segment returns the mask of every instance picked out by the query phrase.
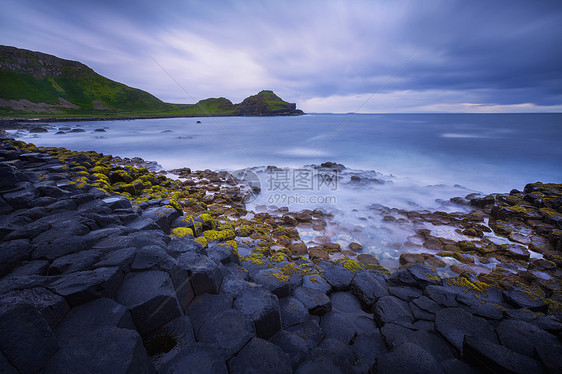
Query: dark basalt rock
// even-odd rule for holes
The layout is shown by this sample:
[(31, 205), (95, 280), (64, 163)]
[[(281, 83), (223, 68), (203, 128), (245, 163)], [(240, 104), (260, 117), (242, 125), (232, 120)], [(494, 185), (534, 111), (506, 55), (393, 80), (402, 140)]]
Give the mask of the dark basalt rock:
[(32, 305), (24, 302), (14, 303), (7, 300), (0, 300), (0, 350), (7, 359), (19, 372), (32, 373), (38, 372), (53, 355), (58, 351), (59, 347), (55, 335), (47, 322), (41, 313)]
[(154, 371), (140, 337), (136, 331), (106, 326), (89, 332), (85, 334), (76, 336), (64, 341), (56, 355), (47, 365), (44, 371), (45, 374), (66, 372), (83, 373), (89, 372), (106, 373), (153, 373)]
[(105, 267), (85, 271), (77, 272), (65, 275), (60, 279), (52, 283), (50, 288), (58, 294), (64, 297), (68, 303), (73, 307), (77, 306), (101, 297), (112, 297), (115, 293), (124, 275), (118, 267)]
[(274, 344), (283, 350), (288, 356), (293, 369), (294, 369), (305, 359), (312, 348), (306, 342), (299, 334), (285, 330), (281, 330), (270, 339), (270, 342)]
[(319, 264), (319, 268), (323, 271), (322, 275), (335, 291), (340, 290), (347, 290), (352, 280), (355, 275), (354, 273), (346, 269), (342, 265), (338, 265), (328, 262), (323, 262)]
[(540, 363), (524, 355), (514, 352), (503, 346), (475, 336), (465, 336), (463, 343), (463, 351), (466, 358), (471, 362), (489, 372), (500, 373), (517, 373), (521, 374), (538, 373), (543, 373)]
[(373, 366), (377, 358), (378, 357), (388, 352), (388, 350), (383, 337), (380, 333), (376, 332), (377, 333), (366, 333), (368, 334), (361, 333), (357, 335), (351, 347), (357, 360), (356, 366), (365, 366), (367, 370)]
[(191, 346), (195, 343), (195, 337), (193, 327), (188, 316), (181, 316), (171, 321), (145, 338), (144, 342), (147, 352), (158, 370), (172, 360), (183, 350)]
[(210, 316), (202, 325), (197, 335), (199, 341), (210, 345), (225, 359), (229, 359), (235, 354), (256, 335), (255, 331), (254, 324), (250, 317), (243, 313), (233, 309), (229, 309)]
[(147, 334), (162, 326), (171, 320), (182, 315), (183, 311), (176, 296), (174, 287), (168, 274), (160, 271), (147, 271), (139, 273), (129, 273), (125, 278), (117, 293), (116, 298), (117, 302), (128, 307), (139, 332), (143, 335)]
[(304, 340), (306, 346), (309, 351), (315, 348), (319, 345), (324, 336), (322, 329), (314, 322), (309, 320), (300, 324), (287, 328), (286, 331), (296, 334)]
[(232, 309), (233, 301), (233, 297), (226, 294), (203, 294), (195, 298), (186, 310), (186, 315), (188, 315), (194, 327), (194, 330), (197, 335), (200, 328), (205, 322), (209, 318), (215, 313), (221, 312), (225, 310)]
[(368, 309), (372, 308), (375, 302), (382, 297), (388, 295), (388, 289), (384, 279), (373, 272), (365, 271), (358, 273), (353, 279), (350, 286), (350, 289)]
[(284, 297), (289, 296), (291, 288), (289, 282), (289, 278), (285, 275), (279, 270), (274, 268), (265, 269), (258, 271), (256, 275), (253, 277), (253, 281), (260, 285), (274, 294), (279, 297)]
[(381, 326), (389, 322), (410, 323), (414, 321), (414, 319), (407, 303), (393, 296), (383, 296), (376, 302), (374, 310), (374, 314), (378, 322)]
[(229, 374), (225, 359), (218, 353), (214, 347), (201, 343), (196, 343), (181, 351), (172, 360), (159, 370), (160, 373), (167, 374)]
[(281, 321), (279, 307), (279, 302), (277, 296), (266, 290), (261, 288), (250, 288), (240, 293), (235, 300), (233, 306), (235, 309), (249, 316), (254, 323), (257, 338), (268, 339), (281, 329)]
[(330, 338), (337, 339), (341, 341), (346, 344), (350, 344), (357, 333), (357, 330), (353, 324), (342, 314), (336, 311), (331, 311), (331, 312), (323, 316), (320, 321), (320, 326), (324, 332), (326, 338)]
[(308, 309), (311, 314), (319, 315), (321, 316), (331, 311), (332, 307), (331, 302), (327, 295), (321, 291), (316, 289), (312, 289), (300, 286), (296, 288), (293, 293), (293, 296), (298, 300)]
[(502, 320), (496, 329), (498, 336), (502, 345), (515, 352), (523, 354), (530, 357), (533, 357), (535, 353), (535, 348), (541, 345), (560, 346), (558, 339), (553, 335), (527, 322), (516, 320)]
[(223, 274), (218, 262), (214, 261), (206, 256), (190, 252), (186, 252), (179, 256), (178, 259), (179, 266), (186, 270), (187, 270), (195, 295), (201, 295), (207, 293), (218, 293), (220, 289), (221, 283), (223, 278)]
[(290, 374), (292, 371), (289, 356), (277, 346), (259, 338), (253, 338), (236, 356), (229, 361), (228, 365), (230, 374), (247, 373), (251, 372), (260, 373), (282, 374), (285, 373)]
[(83, 335), (89, 332), (104, 326), (109, 326), (133, 330), (137, 329), (136, 328), (128, 309), (122, 305), (109, 298), (100, 298), (72, 309), (56, 330), (56, 334), (60, 341), (65, 341), (73, 337)]
[(64, 298), (42, 287), (36, 287), (34, 288), (13, 291), (2, 296), (3, 301), (7, 303), (24, 303), (32, 305), (42, 314), (46, 321), (52, 329), (56, 328), (58, 324), (62, 321), (70, 310), (70, 308)]
[(17, 265), (23, 261), (31, 258), (32, 248), (28, 239), (17, 239), (2, 243), (2, 250), (0, 250), (0, 276), (3, 276), (7, 274)]
[(424, 349), (415, 344), (406, 342), (398, 346), (391, 351), (377, 358), (376, 364), (373, 368), (373, 373), (390, 374), (394, 373), (398, 374), (407, 373), (431, 374), (444, 373), (436, 359)]
[(295, 298), (291, 297), (287, 297), (285, 298), (279, 299), (279, 306), (282, 325), (282, 328), (286, 328), (307, 321), (309, 317), (308, 309), (299, 301)]
[(440, 333), (452, 346), (462, 353), (463, 345), (463, 340), (465, 336), (477, 336), (481, 339), (486, 340), (495, 344), (499, 343), (495, 332), (492, 326), (485, 319), (478, 317), (474, 317), (463, 309), (459, 308), (448, 308), (440, 310), (436, 313), (435, 324), (436, 331)]

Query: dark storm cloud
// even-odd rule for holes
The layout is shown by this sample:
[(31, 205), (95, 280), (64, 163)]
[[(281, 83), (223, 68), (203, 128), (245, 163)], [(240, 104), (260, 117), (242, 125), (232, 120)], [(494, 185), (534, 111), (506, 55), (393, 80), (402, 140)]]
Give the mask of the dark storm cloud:
[[(165, 100), (187, 102), (210, 96), (225, 96), (237, 101), (261, 89), (270, 88), (289, 99), (303, 104), (310, 111), (352, 111), (377, 91), (377, 96), (363, 106), (364, 110), (409, 111), (479, 111), (560, 110), (562, 103), (562, 7), (559, 1), (373, 1), (135, 1), (26, 1), (4, 0), (0, 6), (0, 43), (46, 52), (82, 61), (110, 78), (150, 91)], [(189, 93), (178, 87), (166, 73), (171, 74)]]

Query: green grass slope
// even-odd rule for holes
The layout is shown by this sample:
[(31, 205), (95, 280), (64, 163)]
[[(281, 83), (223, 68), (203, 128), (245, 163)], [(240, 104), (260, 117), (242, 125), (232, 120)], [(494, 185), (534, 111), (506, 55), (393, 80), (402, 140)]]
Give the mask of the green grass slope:
[[(40, 112), (51, 114), (84, 114), (153, 113), (177, 111), (178, 107), (163, 102), (145, 91), (139, 90), (111, 80), (96, 73), (88, 67), (78, 62), (61, 59), (50, 55), (10, 47), (0, 46), (0, 99), (7, 100), (27, 100), (33, 103), (46, 103), (42, 110), (30, 104), (26, 109), (18, 110), (4, 106), (2, 112)], [(73, 104), (65, 107), (60, 103), (67, 102)]]

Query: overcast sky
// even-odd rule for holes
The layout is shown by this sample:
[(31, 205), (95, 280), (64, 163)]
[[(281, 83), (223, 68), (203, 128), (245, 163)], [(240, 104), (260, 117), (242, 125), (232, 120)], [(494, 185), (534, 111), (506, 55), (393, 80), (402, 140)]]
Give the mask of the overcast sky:
[(342, 1), (253, 1), (212, 1), (36, 0), (0, 0), (0, 44), (39, 51), (82, 62), (108, 78), (148, 91), (164, 101), (180, 103), (191, 103), (204, 98), (224, 96), (236, 102), (263, 89), (270, 89), (307, 112), (511, 112), (562, 111), (562, 0), (496, 0)]

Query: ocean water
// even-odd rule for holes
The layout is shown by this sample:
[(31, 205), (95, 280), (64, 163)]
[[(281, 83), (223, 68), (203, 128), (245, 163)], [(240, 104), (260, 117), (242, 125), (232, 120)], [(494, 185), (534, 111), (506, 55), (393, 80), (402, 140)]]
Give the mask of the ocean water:
[[(521, 189), (529, 182), (562, 182), (562, 114), (420, 114), (358, 115), (318, 115), (293, 117), (244, 117), (186, 118), (54, 123), (48, 133), (32, 134), (22, 131), (12, 133), (19, 139), (43, 146), (61, 146), (75, 150), (91, 150), (126, 157), (139, 156), (146, 160), (156, 161), (166, 170), (183, 167), (231, 171), (248, 168), (258, 177), (262, 192), (249, 205), (250, 209), (263, 210), (286, 206), (292, 211), (321, 208), (334, 214), (334, 225), (327, 227), (325, 234), (344, 245), (351, 241), (360, 241), (367, 250), (381, 259), (395, 260), (401, 249), (399, 244), (412, 234), (414, 228), (395, 225), (390, 229), (381, 218), (381, 207), (415, 210), (459, 210), (463, 207), (441, 204), (452, 197), (477, 192), (486, 194)], [(316, 167), (324, 162), (334, 162), (346, 166), (334, 173)], [(55, 134), (63, 127), (80, 128), (86, 132)], [(300, 230), (305, 240), (314, 240), (317, 232)], [(102, 128), (106, 132), (93, 132)]]

